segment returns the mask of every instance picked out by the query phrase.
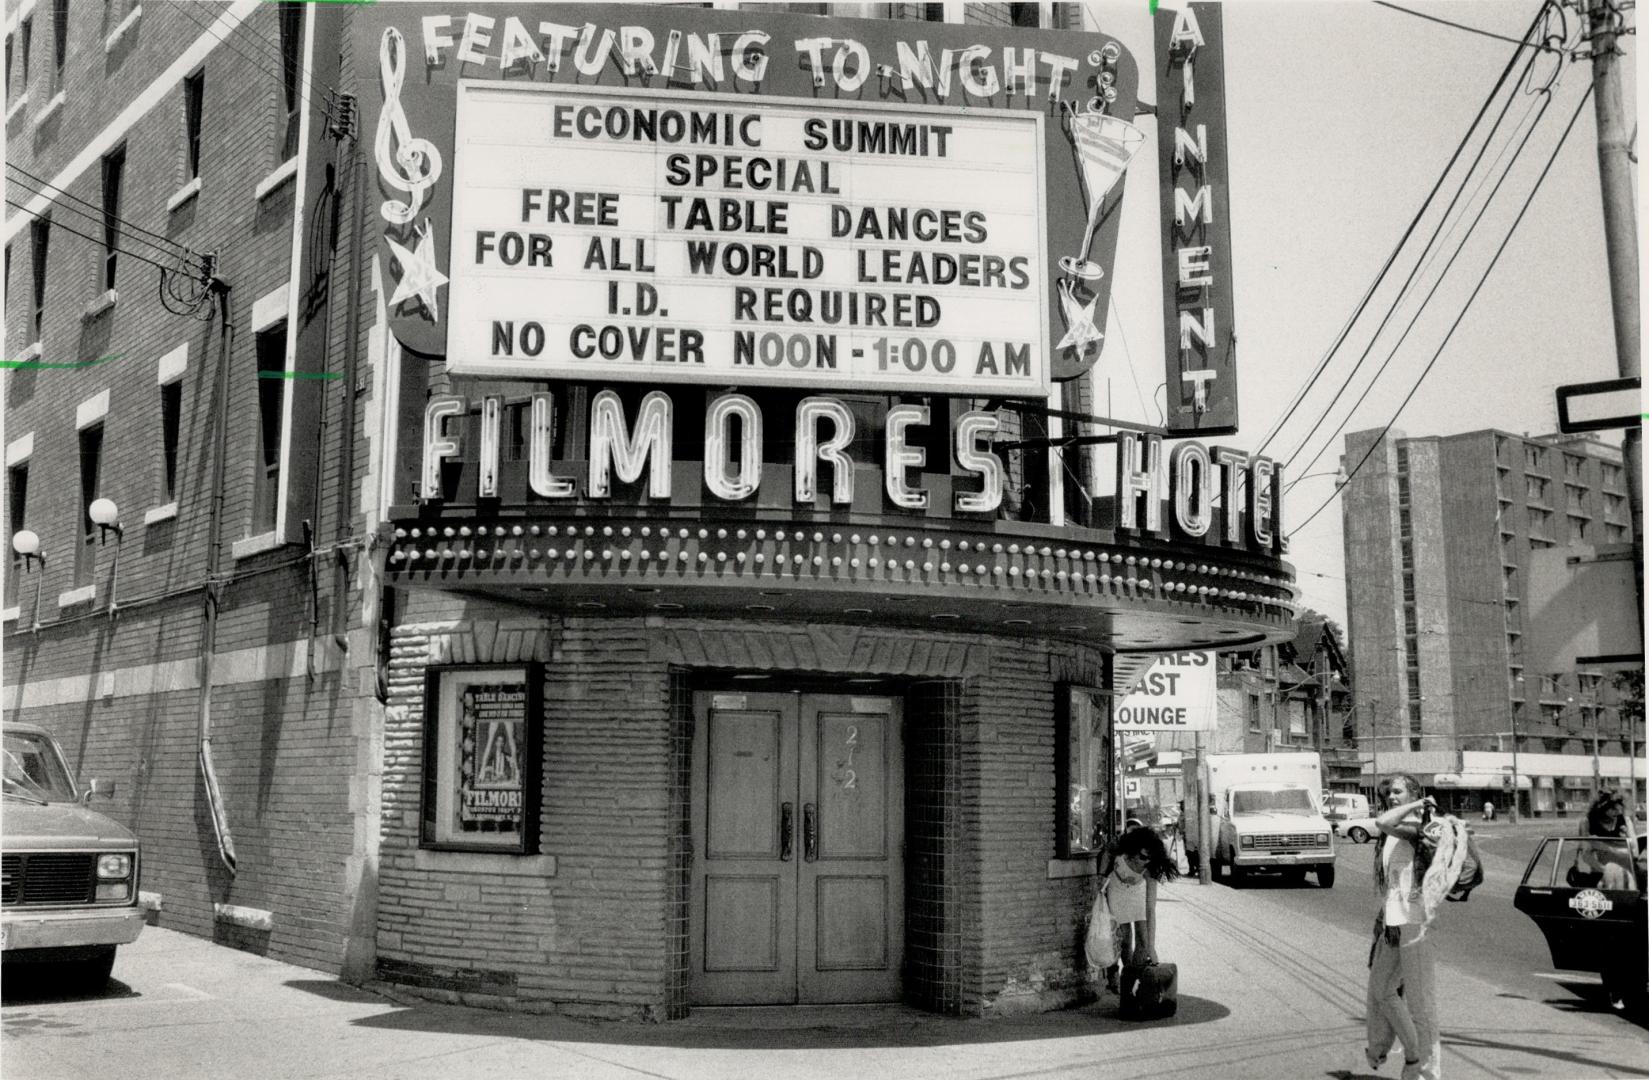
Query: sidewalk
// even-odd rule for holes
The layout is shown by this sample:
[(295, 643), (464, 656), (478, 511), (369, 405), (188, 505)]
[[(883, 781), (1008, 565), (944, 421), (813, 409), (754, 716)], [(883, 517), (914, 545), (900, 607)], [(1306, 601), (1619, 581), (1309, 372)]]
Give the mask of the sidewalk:
[[(1361, 1062), (1365, 941), (1350, 932), (1322, 929), (1306, 940), (1278, 924), (1279, 909), (1261, 893), (1181, 883), (1163, 890), (1158, 951), (1180, 964), (1180, 1011), (1174, 1020), (1138, 1025), (1115, 1019), (1115, 997), (1070, 1012), (988, 1020), (958, 1020), (897, 1006), (784, 1009), (696, 1009), (688, 1020), (660, 1025), (594, 1023), (391, 1000), (299, 969), (156, 928), (123, 951), (115, 973), (133, 992), (87, 1001), (8, 1003), (3, 1016), (5, 1074), (35, 1080), (100, 1076), (241, 1079), (347, 1077), (501, 1080), (518, 1077), (701, 1080), (890, 1077), (912, 1080), (1085, 1077), (1329, 1078), (1359, 1080), (1371, 1076)], [(1589, 1078), (1649, 1076), (1643, 1030), (1620, 1020), (1501, 995), (1489, 984), (1439, 968), (1447, 1080), (1505, 1077)]]

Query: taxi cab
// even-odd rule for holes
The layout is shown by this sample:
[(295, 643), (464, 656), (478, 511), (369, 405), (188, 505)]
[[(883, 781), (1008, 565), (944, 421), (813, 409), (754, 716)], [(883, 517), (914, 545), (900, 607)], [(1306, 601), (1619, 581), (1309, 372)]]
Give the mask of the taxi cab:
[(1514, 906), (1534, 921), (1547, 941), (1554, 968), (1598, 973), (1614, 1009), (1644, 1009), (1649, 975), (1649, 937), (1646, 933), (1644, 838), (1638, 838), (1637, 852), (1630, 852), (1625, 838), (1571, 836), (1545, 838), (1531, 859), (1514, 896)]

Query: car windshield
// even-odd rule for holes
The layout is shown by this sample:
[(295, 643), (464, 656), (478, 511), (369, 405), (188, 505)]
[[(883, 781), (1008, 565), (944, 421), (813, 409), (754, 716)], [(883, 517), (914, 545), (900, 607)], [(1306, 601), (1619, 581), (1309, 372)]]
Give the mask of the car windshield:
[(7, 730), (3, 738), (3, 778), (5, 796), (44, 803), (76, 800), (74, 785), (58, 751), (50, 739), (40, 734)]
[(1282, 789), (1258, 789), (1240, 790), (1234, 793), (1233, 810), (1234, 814), (1269, 813), (1284, 813), (1311, 816), (1315, 811), (1309, 792), (1302, 788), (1286, 788)]

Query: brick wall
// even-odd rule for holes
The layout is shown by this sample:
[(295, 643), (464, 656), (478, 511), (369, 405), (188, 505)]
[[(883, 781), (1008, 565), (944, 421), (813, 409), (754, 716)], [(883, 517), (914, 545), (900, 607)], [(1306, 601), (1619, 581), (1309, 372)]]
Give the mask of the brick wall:
[[(378, 942), (379, 976), (449, 1000), (571, 1014), (664, 1019), (684, 1015), (687, 983), (687, 822), (692, 672), (681, 663), (687, 656), (736, 656), (749, 629), (786, 635), (801, 671), (910, 676), (911, 665), (951, 667), (953, 678), (915, 680), (907, 697), (907, 916), (906, 999), (923, 1007), (972, 1015), (1051, 1008), (1080, 999), (1088, 992), (1079, 957), (1092, 877), (1055, 875), (1054, 703), (1056, 682), (1099, 683), (1102, 660), (1092, 651), (956, 635), (935, 638), (932, 650), (913, 651), (895, 635), (856, 627), (751, 627), (657, 620), (532, 618), (512, 609), (417, 593), (394, 631), (386, 734)], [(545, 663), (540, 856), (459, 856), (419, 850), (426, 674), (432, 663)]]

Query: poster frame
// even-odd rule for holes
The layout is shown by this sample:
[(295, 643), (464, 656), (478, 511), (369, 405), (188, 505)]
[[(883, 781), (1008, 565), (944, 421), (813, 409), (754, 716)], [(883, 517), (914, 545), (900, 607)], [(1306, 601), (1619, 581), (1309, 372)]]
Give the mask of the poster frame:
[[(520, 661), (506, 663), (452, 664), (428, 667), (425, 675), (421, 797), (418, 845), (420, 849), (510, 855), (538, 855), (540, 834), (543, 727), (543, 673), (541, 663)], [(449, 678), (467, 685), (484, 683), (486, 674), (492, 673), (497, 681), (524, 681), (527, 690), (523, 745), (517, 749), (521, 759), (522, 823), (511, 839), (486, 841), (442, 838), (438, 817), (441, 798), (441, 746), (459, 717), (446, 714), (446, 693)]]

